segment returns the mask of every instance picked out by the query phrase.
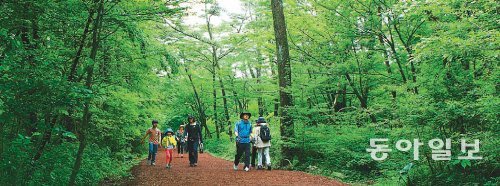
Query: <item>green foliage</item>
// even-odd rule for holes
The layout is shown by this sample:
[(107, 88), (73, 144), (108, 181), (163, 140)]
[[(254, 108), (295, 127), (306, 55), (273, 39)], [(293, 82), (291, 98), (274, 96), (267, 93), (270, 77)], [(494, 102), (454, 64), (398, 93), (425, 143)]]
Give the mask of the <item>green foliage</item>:
[[(127, 177), (129, 168), (146, 152), (141, 139), (153, 119), (165, 121), (162, 80), (156, 73), (160, 65), (158, 61), (168, 53), (163, 50), (158, 50), (159, 42), (151, 32), (143, 30), (159, 20), (179, 13), (178, 2), (170, 3), (166, 1), (103, 1), (106, 12), (102, 19), (102, 25), (88, 24), (96, 22), (97, 1), (83, 1), (73, 0), (60, 2), (49, 0), (33, 1), (29, 0), (2, 2), (0, 13), (0, 82), (0, 153), (0, 182), (9, 185), (56, 185), (67, 184), (74, 167), (79, 145), (84, 140), (87, 145), (83, 152), (81, 166), (76, 177), (76, 185), (95, 185), (105, 178)], [(96, 39), (99, 43), (95, 59), (90, 59), (90, 52), (95, 45), (92, 37), (97, 28), (100, 32)], [(90, 104), (90, 120), (88, 125), (84, 125), (84, 104)], [(90, 64), (94, 67), (89, 87), (86, 78)], [(73, 72), (74, 78), (69, 78)]]
[[(8, 164), (2, 164), (2, 170), (7, 170), (15, 174), (10, 173), (9, 176), (3, 174), (1, 182), (10, 185), (21, 184), (17, 181), (22, 180), (24, 184), (30, 185), (34, 184), (41, 185), (58, 185), (68, 181), (68, 172), (71, 172), (72, 166), (74, 159), (73, 157), (76, 153), (78, 146), (70, 143), (65, 143), (50, 147), (50, 148), (39, 161), (44, 163), (30, 164), (27, 151), (21, 152), (27, 144), (20, 139), (14, 141), (5, 155), (13, 158), (7, 158), (4, 162)], [(82, 184), (96, 184), (98, 180), (101, 180), (106, 177), (110, 178), (118, 176), (125, 176), (129, 174), (128, 170), (135, 162), (130, 160), (124, 161), (111, 158), (111, 150), (99, 148), (95, 144), (86, 149), (82, 170), (78, 177), (78, 182)], [(32, 176), (31, 179), (25, 179), (29, 171)], [(32, 169), (24, 169), (21, 167), (29, 167)]]
[[(405, 2), (393, 1), (332, 1), (286, 1), (285, 8), (291, 47), (293, 74), (293, 86), (289, 91), (293, 92), (295, 100), (294, 117), (299, 127), (295, 126), (295, 132), (305, 134), (296, 136), (293, 144), (284, 144), (279, 140), (273, 141), (277, 148), (282, 145), (294, 146), (297, 155), (293, 168), (342, 179), (346, 181), (388, 184), (405, 184), (405, 180), (400, 180), (399, 171), (412, 162), (413, 167), (404, 178), (410, 184), (423, 185), (428, 184), (445, 185), (469, 183), (492, 184), (498, 179), (497, 147), (490, 146), (499, 143), (491, 134), (498, 133), (498, 65), (498, 41), (494, 38), (499, 34), (491, 20), (498, 18), (492, 6), (493, 1), (474, 2), (464, 1)], [(418, 139), (425, 141), (436, 138), (450, 138), (453, 142), (452, 160), (448, 162), (430, 160), (430, 150), (422, 147), (419, 161), (413, 160), (412, 153), (393, 151), (388, 160), (380, 162), (372, 160), (366, 150), (369, 139), (375, 137), (388, 138), (394, 142), (400, 139)], [(460, 139), (480, 139), (482, 160), (456, 160), (457, 156), (462, 155), (459, 146)], [(264, 15), (250, 24), (252, 30), (264, 30), (266, 21), (271, 20)], [(265, 34), (250, 34), (251, 41), (266, 46)], [(215, 147), (226, 158), (229, 147), (224, 144), (222, 149)], [(265, 5), (264, 1), (259, 1), (253, 9), (258, 12)], [(352, 81), (346, 80), (345, 73), (350, 73)], [(362, 98), (366, 99), (367, 107), (363, 108)], [(386, 59), (392, 72), (387, 71)], [(346, 127), (349, 134), (341, 134)], [(329, 129), (340, 133), (332, 135)], [(264, 97), (269, 102), (273, 97)], [(343, 96), (342, 91), (351, 93)], [(270, 64), (269, 70), (274, 70)], [(243, 67), (248, 70), (253, 68)]]

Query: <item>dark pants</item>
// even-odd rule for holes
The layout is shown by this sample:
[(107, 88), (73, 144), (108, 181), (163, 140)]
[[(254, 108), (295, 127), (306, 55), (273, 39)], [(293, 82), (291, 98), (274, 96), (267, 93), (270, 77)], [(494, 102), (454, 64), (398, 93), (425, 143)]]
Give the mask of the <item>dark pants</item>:
[[(251, 165), (252, 167), (256, 167), (256, 162), (255, 164), (257, 157), (258, 159), (257, 154), (257, 149), (254, 144), (253, 146), (252, 144), (252, 150), (251, 161)], [(266, 162), (265, 160), (265, 156), (262, 156), (262, 162)]]
[(148, 160), (151, 160), (152, 163), (155, 162), (157, 152), (158, 148), (158, 144), (150, 143), (149, 144), (149, 149)]
[(250, 143), (237, 143), (237, 153), (235, 156), (234, 164), (237, 165), (238, 165), (243, 154), (244, 153), (245, 153), (244, 160), (245, 167), (249, 167), (250, 161)]
[(178, 145), (177, 150), (178, 148), (178, 154), (183, 154), (185, 150), (185, 142), (179, 142)]
[(198, 150), (199, 140), (188, 140), (188, 145), (187, 143), (189, 154), (189, 158), (190, 164), (192, 164), (197, 163), (198, 159)]
[(256, 158), (257, 154), (257, 147), (256, 149), (255, 145), (252, 145), (251, 161), (251, 166), (254, 167), (255, 167), (256, 164), (255, 163)]

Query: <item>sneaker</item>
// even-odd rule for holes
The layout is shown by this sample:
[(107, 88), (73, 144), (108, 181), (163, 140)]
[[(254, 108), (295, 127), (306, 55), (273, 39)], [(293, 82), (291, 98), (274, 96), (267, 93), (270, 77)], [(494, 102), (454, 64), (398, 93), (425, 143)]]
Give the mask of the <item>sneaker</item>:
[(194, 165), (195, 168), (197, 165), (197, 163), (192, 164)]
[(271, 171), (270, 170), (272, 169), (271, 164), (268, 164), (267, 166), (267, 170)]
[(155, 162), (152, 162), (151, 165), (154, 166), (156, 165)]
[(263, 168), (263, 166), (262, 165), (258, 165), (257, 168), (257, 170), (262, 170)]
[(183, 158), (183, 155), (181, 155), (181, 158)]
[(238, 170), (238, 166), (233, 164), (233, 168), (235, 171)]
[(190, 164), (190, 167), (194, 167), (194, 164)]
[(249, 167), (245, 167), (245, 169), (243, 169), (247, 172), (250, 170)]

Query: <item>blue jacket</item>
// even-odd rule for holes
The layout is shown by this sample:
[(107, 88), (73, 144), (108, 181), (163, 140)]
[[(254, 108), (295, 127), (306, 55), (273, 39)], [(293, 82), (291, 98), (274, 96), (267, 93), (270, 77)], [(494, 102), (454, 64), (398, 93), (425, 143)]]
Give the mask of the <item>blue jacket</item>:
[(244, 122), (244, 120), (239, 120), (241, 121), (236, 122), (234, 131), (238, 133), (237, 142), (242, 143), (250, 143), (250, 135), (252, 130), (252, 126), (250, 121), (247, 121), (247, 123)]

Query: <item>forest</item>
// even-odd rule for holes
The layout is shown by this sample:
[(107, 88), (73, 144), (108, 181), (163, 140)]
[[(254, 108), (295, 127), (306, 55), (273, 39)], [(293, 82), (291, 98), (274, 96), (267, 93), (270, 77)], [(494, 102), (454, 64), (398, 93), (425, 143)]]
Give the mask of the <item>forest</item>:
[[(96, 185), (105, 180), (117, 180), (130, 176), (130, 169), (147, 156), (148, 149), (141, 140), (153, 120), (158, 120), (161, 131), (186, 124), (188, 115), (194, 115), (202, 127), (206, 152), (229, 161), (235, 156), (234, 127), (242, 111), (252, 112), (252, 123), (261, 115), (268, 121), (272, 136), (271, 152), (274, 169), (302, 171), (357, 185), (497, 185), (500, 181), (500, 71), (498, 65), (500, 60), (499, 3), (494, 0), (191, 0), (1, 0), (0, 6), (0, 185)], [(391, 152), (382, 160), (376, 160), (369, 151), (373, 139), (383, 139)], [(448, 160), (436, 160), (432, 140), (449, 149)], [(473, 144), (479, 140), (474, 158), (470, 158), (471, 149), (463, 149), (464, 143)], [(423, 144), (419, 147), (409, 148), (415, 140)], [(408, 142), (402, 151), (400, 140)]]

